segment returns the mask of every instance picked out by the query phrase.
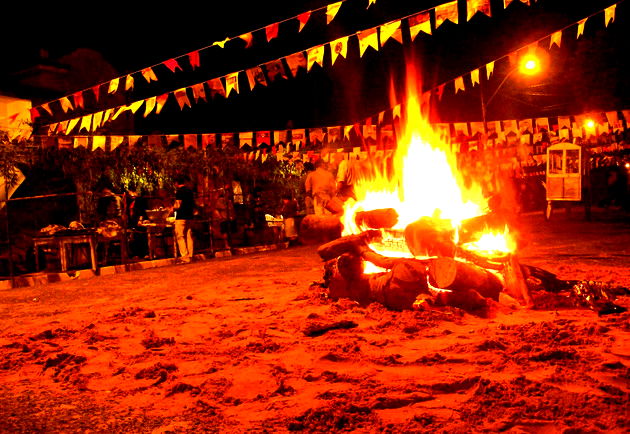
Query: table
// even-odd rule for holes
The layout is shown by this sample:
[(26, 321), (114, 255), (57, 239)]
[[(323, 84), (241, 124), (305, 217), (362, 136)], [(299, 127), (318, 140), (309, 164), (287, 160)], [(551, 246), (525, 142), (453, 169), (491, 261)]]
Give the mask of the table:
[(172, 257), (177, 257), (177, 245), (174, 228), (174, 224), (162, 223), (147, 223), (138, 227), (146, 230), (148, 249), (148, 255), (151, 260), (156, 259), (158, 248), (158, 241), (162, 243), (162, 247), (166, 256), (168, 256), (167, 251), (169, 243), (167, 241), (168, 237), (172, 237), (173, 254)]
[(68, 269), (68, 246), (83, 244), (89, 244), (91, 260), (91, 267), (94, 272), (97, 268), (96, 243), (96, 233), (91, 233), (71, 234), (61, 234), (37, 237), (33, 237), (35, 259), (36, 263), (36, 271), (39, 271), (39, 249), (44, 246), (52, 246), (58, 249), (60, 259), (61, 271), (65, 273)]

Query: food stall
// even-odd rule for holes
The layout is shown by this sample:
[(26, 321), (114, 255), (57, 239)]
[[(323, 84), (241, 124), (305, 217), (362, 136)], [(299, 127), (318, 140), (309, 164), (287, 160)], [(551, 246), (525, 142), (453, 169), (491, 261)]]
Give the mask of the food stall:
[(546, 220), (550, 219), (552, 214), (554, 202), (560, 201), (565, 202), (577, 202), (582, 200), (582, 177), (583, 173), (582, 152), (581, 146), (568, 142), (564, 142), (547, 147), (546, 180), (545, 184), (547, 205), (545, 215)]

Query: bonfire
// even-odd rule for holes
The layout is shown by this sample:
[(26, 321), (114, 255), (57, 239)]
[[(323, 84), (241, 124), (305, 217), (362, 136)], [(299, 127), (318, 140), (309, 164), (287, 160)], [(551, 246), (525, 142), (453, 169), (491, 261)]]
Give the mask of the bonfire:
[[(394, 152), (387, 158), (371, 158), (367, 169), (356, 174), (355, 197), (346, 200), (340, 213), (341, 236), (321, 246), (317, 251), (325, 262), (325, 285), (333, 299), (347, 297), (364, 304), (377, 301), (392, 309), (422, 309), (438, 305), (455, 305), (470, 310), (485, 311), (491, 301), (498, 302), (502, 298), (525, 307), (533, 307), (531, 290), (544, 288), (556, 291), (577, 288), (578, 282), (562, 281), (544, 270), (520, 264), (518, 260), (518, 235), (509, 223), (509, 214), (491, 207), (492, 199), (478, 180), (465, 178), (458, 166), (457, 156), (445, 136), (438, 133), (422, 114), (413, 80), (409, 82), (406, 108), (401, 120), (404, 129)], [(615, 291), (600, 284), (580, 284), (581, 290), (570, 291), (591, 303), (604, 300), (609, 311)]]

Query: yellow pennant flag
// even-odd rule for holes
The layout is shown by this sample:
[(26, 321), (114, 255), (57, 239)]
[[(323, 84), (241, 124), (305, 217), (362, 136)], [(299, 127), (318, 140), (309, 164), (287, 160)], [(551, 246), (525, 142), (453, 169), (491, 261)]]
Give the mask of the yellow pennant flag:
[(610, 22), (614, 21), (615, 15), (616, 4), (614, 4), (609, 7), (605, 9), (605, 26), (607, 27)]
[(390, 37), (400, 43), (402, 43), (401, 21), (400, 20), (385, 24), (380, 27), (380, 42), (381, 48)]
[(79, 122), (80, 119), (79, 118), (76, 118), (69, 120), (69, 122), (65, 132), (66, 135), (70, 134), (75, 127)]
[(460, 90), (464, 91), (465, 89), (464, 83), (463, 76), (459, 76), (461, 77), (456, 78), (454, 82), (455, 89), (455, 93), (456, 93)]
[(119, 80), (121, 79), (117, 78), (110, 81), (108, 89), (108, 93), (112, 94), (116, 92), (118, 90), (119, 82)]
[(428, 12), (423, 12), (425, 13), (420, 13), (408, 18), (408, 20), (410, 35), (412, 41), (414, 40), (420, 31), (422, 31), (427, 34), (431, 35), (432, 33), (430, 20), (430, 16)]
[(153, 79), (153, 81), (157, 81), (157, 78), (154, 72), (151, 67), (147, 68), (146, 68), (141, 71), (142, 76), (145, 78), (148, 83), (150, 83)]
[(68, 98), (66, 97), (64, 97), (60, 99), (60, 104), (65, 114), (66, 112), (67, 114), (68, 110), (73, 110), (73, 108), (72, 104)]
[(475, 84), (479, 84), (479, 69), (475, 69), (474, 71), (471, 71), (471, 78), (472, 86), (474, 87)]
[(584, 19), (578, 22), (577, 34), (576, 39), (580, 39), (578, 38), (583, 34), (586, 21), (587, 21), (587, 18)]
[(226, 81), (226, 96), (227, 98), (232, 90), (233, 90), (237, 93), (239, 93), (238, 75), (238, 71), (233, 73), (229, 74), (225, 77)]
[(349, 126), (344, 126), (344, 138), (346, 139), (350, 139), (349, 134), (353, 127), (353, 125), (347, 125)]
[(314, 63), (318, 63), (319, 65), (323, 67), (324, 49), (324, 45), (319, 45), (321, 46), (313, 47), (307, 50), (307, 71), (310, 71)]
[(364, 31), (358, 32), (358, 36), (360, 49), (360, 58), (363, 55), (368, 47), (371, 47), (378, 51), (378, 36), (376, 28), (372, 28)]
[(392, 112), (392, 117), (395, 118), (400, 118), (401, 116), (401, 105), (399, 104), (395, 105)]
[(103, 116), (103, 120), (101, 125), (103, 125), (110, 120), (110, 119), (113, 114), (115, 109), (114, 108), (110, 108), (105, 111)]
[(326, 10), (327, 24), (331, 24), (330, 23), (335, 17), (343, 1), (339, 1), (339, 2), (332, 4), (328, 5)]
[(86, 115), (81, 118), (81, 123), (79, 128), (79, 132), (83, 129), (84, 129), (89, 132), (90, 132), (92, 123), (92, 115)]
[(488, 16), (491, 16), (490, 4), (490, 0), (467, 0), (467, 20), (470, 20), (478, 11), (483, 13)]
[(125, 90), (133, 89), (134, 85), (134, 79), (132, 75), (128, 75), (126, 76), (125, 85)]
[(551, 35), (549, 48), (551, 48), (555, 43), (559, 49), (560, 48), (561, 42), (562, 31), (557, 31)]
[(132, 147), (136, 145), (142, 136), (138, 135), (132, 135), (128, 136), (128, 143), (129, 147)]
[(140, 100), (140, 101), (133, 102), (131, 105), (127, 106), (129, 110), (130, 110), (135, 114), (142, 105), (144, 102), (144, 100)]
[(102, 125), (102, 121), (104, 112), (103, 111), (99, 111), (101, 112), (98, 112), (93, 115), (92, 130), (93, 131), (94, 131)]
[(345, 58), (347, 54), (347, 45), (348, 37), (346, 36), (330, 42), (331, 52), (331, 65), (334, 65), (336, 58), (340, 55)]
[(46, 104), (42, 104), (41, 106), (48, 114), (52, 116), (52, 112), (49, 106), (49, 103), (44, 103)]
[(458, 4), (457, 0), (454, 0), (450, 2), (440, 5), (435, 8), (436, 29), (442, 25), (446, 20), (449, 20), (455, 24), (458, 24)]
[(94, 151), (98, 149), (105, 151), (106, 136), (93, 136), (92, 143), (92, 150)]
[(118, 107), (116, 112), (111, 118), (111, 120), (116, 120), (122, 113), (128, 109), (127, 106), (121, 106), (119, 107)]
[(493, 72), (494, 68), (494, 61), (492, 61), (487, 64), (486, 65), (486, 71), (487, 79), (489, 79)]
[(216, 41), (211, 44), (214, 45), (212, 46), (217, 45), (221, 48), (224, 48), (226, 42), (227, 42), (231, 39), (226, 37), (224, 40), (220, 41)]
[(110, 139), (110, 150), (113, 151), (119, 146), (121, 145), (124, 139), (124, 137), (122, 136), (111, 136)]

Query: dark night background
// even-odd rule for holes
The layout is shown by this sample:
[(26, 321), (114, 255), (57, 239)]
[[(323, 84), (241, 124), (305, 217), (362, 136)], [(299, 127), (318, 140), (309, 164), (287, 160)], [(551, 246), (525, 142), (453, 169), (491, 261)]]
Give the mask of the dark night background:
[[(551, 47), (549, 67), (539, 76), (524, 81), (516, 78), (507, 81), (488, 107), (487, 120), (554, 116), (627, 109), (630, 94), (627, 87), (628, 65), (628, 6), (624, 0), (617, 7), (615, 20), (605, 29), (603, 9), (615, 3), (611, 0), (582, 2), (563, 0), (540, 0), (529, 6), (516, 0), (504, 10), (503, 0), (491, 0), (492, 17), (479, 13), (466, 22), (466, 2), (459, 1), (459, 24), (445, 23), (430, 35), (421, 34), (411, 43), (404, 19), (403, 28), (404, 45), (391, 40), (377, 52), (370, 48), (360, 59), (357, 36), (349, 38), (347, 59), (339, 58), (332, 67), (327, 46), (323, 68), (315, 64), (309, 73), (302, 69), (296, 76), (250, 90), (244, 71), (240, 77), (240, 93), (196, 103), (189, 92), (192, 108), (180, 109), (172, 95), (161, 114), (145, 118), (136, 113), (134, 131), (114, 124), (106, 133), (133, 134), (177, 134), (319, 127), (351, 124), (390, 108), (390, 83), (394, 83), (398, 99), (404, 94), (404, 65), (412, 57), (421, 70), (424, 90), (448, 81), (441, 101), (434, 101), (435, 122), (481, 121), (479, 86), (470, 88), (470, 71), (601, 10), (587, 21), (583, 36), (576, 41), (577, 25), (563, 31), (561, 47)], [(59, 65), (75, 62), (72, 77), (63, 92), (28, 95), (28, 88), (21, 91), (37, 105), (152, 66), (160, 82), (147, 84), (139, 73), (135, 74), (135, 91), (111, 97), (103, 84), (99, 104), (86, 96), (86, 109), (68, 113), (66, 119), (150, 97), (245, 69), (431, 8), (444, 2), (433, 1), (379, 0), (368, 8), (368, 0), (346, 0), (331, 24), (326, 26), (325, 8), (329, 1), (278, 2), (210, 2), (203, 4), (179, 1), (168, 5), (109, 3), (74, 6), (56, 3), (43, 6), (18, 5), (13, 22), (2, 29), (4, 52), (2, 90), (11, 89), (16, 73), (38, 62)], [(505, 59), (496, 63), (494, 75), (486, 82), (484, 68), (480, 74), (486, 97), (496, 89), (509, 68)], [(239, 39), (228, 42), (224, 49), (209, 47), (213, 42), (256, 30), (250, 49)], [(281, 21), (278, 38), (266, 42), (264, 26)], [(201, 67), (192, 71), (187, 59), (181, 56), (200, 49)], [(298, 33), (296, 15), (310, 9), (314, 12), (303, 31)], [(81, 62), (71, 53), (83, 47), (101, 53), (102, 59), (92, 53)], [(171, 73), (161, 62), (176, 57), (184, 70)], [(454, 94), (452, 80), (463, 74), (467, 91)], [(548, 37), (538, 44), (546, 49), (550, 46)], [(65, 119), (42, 117), (43, 122)]]

